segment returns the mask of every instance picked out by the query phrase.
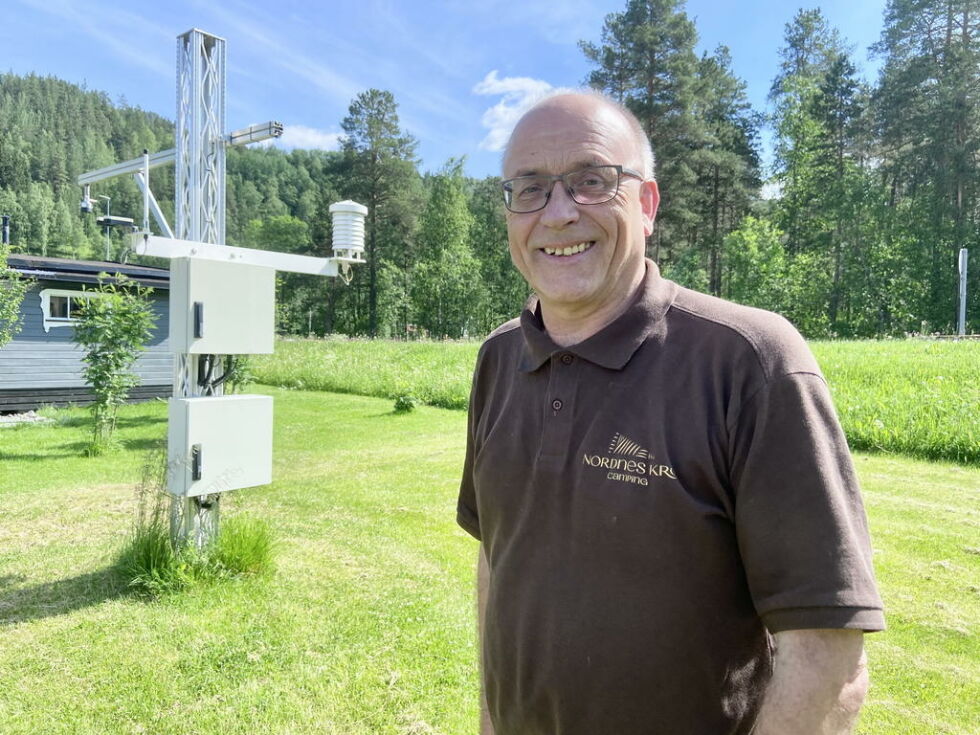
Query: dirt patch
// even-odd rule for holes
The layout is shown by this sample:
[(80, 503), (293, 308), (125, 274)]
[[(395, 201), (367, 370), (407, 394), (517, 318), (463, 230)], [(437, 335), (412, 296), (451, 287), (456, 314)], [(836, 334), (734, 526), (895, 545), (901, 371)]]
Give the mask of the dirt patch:
[(4, 414), (0, 412), (0, 428), (27, 423), (52, 423), (54, 420), (39, 415), (34, 411), (27, 411), (29, 412)]

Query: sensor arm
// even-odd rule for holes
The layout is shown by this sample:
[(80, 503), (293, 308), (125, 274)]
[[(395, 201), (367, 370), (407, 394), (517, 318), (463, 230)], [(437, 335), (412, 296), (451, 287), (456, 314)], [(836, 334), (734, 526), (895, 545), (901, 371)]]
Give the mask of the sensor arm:
[(337, 277), (341, 264), (364, 261), (345, 258), (319, 258), (308, 256), (224, 245), (219, 245), (168, 238), (139, 233), (130, 236), (130, 245), (137, 254), (167, 258), (194, 257), (209, 260), (241, 263), (273, 268), (279, 271), (292, 272), (332, 277)]

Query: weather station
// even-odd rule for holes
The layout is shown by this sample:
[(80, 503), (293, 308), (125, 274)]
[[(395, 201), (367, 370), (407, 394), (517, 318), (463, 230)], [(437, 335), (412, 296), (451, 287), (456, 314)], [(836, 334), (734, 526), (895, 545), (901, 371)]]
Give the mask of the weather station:
[[(271, 483), (273, 398), (260, 395), (222, 395), (221, 355), (269, 354), (274, 351), (275, 271), (285, 271), (339, 278), (349, 283), (353, 266), (364, 262), (364, 224), (367, 208), (353, 201), (338, 202), (328, 208), (332, 216), (332, 257), (324, 258), (229, 246), (225, 241), (225, 147), (258, 142), (283, 135), (283, 124), (274, 120), (224, 134), (226, 40), (196, 28), (177, 37), (177, 103), (175, 148), (154, 153), (144, 150), (142, 157), (83, 174), (76, 181), (83, 187), (82, 212), (94, 211), (90, 185), (116, 176), (132, 175), (143, 196), (142, 223), (127, 240), (134, 253), (171, 259), (169, 344), (174, 356), (173, 394), (168, 407), (167, 491), (171, 494), (171, 535), (175, 544), (202, 547), (218, 534), (220, 498), (222, 492)], [(167, 164), (176, 165), (174, 228), (169, 226), (150, 187), (150, 169)], [(151, 215), (159, 233), (150, 230)], [(126, 225), (106, 222), (105, 227)]]

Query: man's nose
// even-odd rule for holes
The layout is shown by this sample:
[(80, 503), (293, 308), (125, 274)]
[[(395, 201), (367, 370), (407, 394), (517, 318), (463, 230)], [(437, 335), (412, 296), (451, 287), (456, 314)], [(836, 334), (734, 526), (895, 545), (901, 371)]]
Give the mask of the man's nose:
[(556, 228), (564, 227), (577, 221), (579, 214), (578, 204), (572, 198), (565, 187), (563, 182), (559, 180), (554, 183), (550, 197), (542, 212), (540, 222), (547, 227)]

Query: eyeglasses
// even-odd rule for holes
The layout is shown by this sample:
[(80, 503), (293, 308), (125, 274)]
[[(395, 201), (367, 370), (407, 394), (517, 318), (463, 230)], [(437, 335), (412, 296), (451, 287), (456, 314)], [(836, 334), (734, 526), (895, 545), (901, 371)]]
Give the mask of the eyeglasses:
[(576, 203), (583, 205), (601, 204), (615, 198), (623, 175), (642, 180), (646, 179), (639, 172), (617, 165), (601, 165), (587, 167), (559, 175), (533, 175), (516, 177), (502, 181), (505, 205), (513, 213), (529, 213), (543, 209), (550, 199), (555, 183), (560, 181), (562, 186)]

